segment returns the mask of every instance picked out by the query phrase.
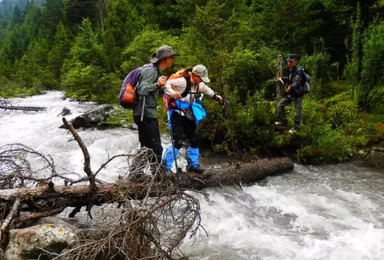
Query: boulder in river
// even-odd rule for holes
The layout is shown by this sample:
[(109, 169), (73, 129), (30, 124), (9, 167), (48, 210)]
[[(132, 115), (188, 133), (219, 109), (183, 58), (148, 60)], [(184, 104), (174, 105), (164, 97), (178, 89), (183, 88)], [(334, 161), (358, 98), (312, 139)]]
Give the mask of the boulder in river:
[[(111, 105), (104, 104), (82, 114), (78, 116), (71, 120), (70, 121), (74, 127), (76, 129), (82, 127), (93, 127), (98, 125), (102, 122), (106, 120), (108, 118), (110, 109), (112, 108)], [(67, 128), (64, 124), (59, 127), (63, 128), (67, 129)]]
[(77, 244), (79, 240), (79, 229), (67, 223), (56, 218), (50, 218), (46, 218), (40, 219), (39, 224), (27, 228), (19, 229), (14, 229), (9, 231), (9, 243), (5, 252), (5, 260), (12, 260), (37, 259), (43, 255), (51, 255), (47, 252), (58, 254), (66, 248), (71, 247)]
[(384, 152), (382, 151), (375, 150), (371, 150), (367, 155), (365, 158), (366, 163), (370, 165), (371, 166), (382, 169), (384, 169)]
[(65, 107), (64, 107), (61, 112), (60, 112), (58, 116), (64, 116), (72, 114), (69, 108)]

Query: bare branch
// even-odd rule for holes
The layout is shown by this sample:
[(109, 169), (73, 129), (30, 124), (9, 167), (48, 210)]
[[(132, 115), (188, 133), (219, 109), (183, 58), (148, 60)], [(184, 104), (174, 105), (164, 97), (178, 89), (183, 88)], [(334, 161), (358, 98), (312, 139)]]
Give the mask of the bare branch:
[(68, 128), (68, 129), (74, 137), (74, 138), (77, 142), (79, 145), (83, 153), (84, 157), (84, 168), (83, 168), (89, 179), (90, 185), (91, 185), (92, 189), (96, 190), (95, 176), (94, 175), (91, 170), (90, 163), (90, 156), (87, 148), (82, 140), (74, 128), (71, 122), (68, 122), (65, 117), (62, 118), (63, 122)]
[(111, 162), (115, 159), (121, 157), (129, 157), (129, 154), (118, 154), (120, 155), (116, 155), (110, 158), (104, 163), (100, 166), (100, 167), (96, 172), (94, 175), (97, 176), (98, 173), (103, 169)]
[(3, 222), (0, 228), (0, 241), (2, 241), (3, 233), (8, 231), (9, 226), (12, 221), (14, 218), (19, 213), (20, 205), (21, 207), (21, 202), (20, 198), (17, 198), (14, 203), (11, 210), (6, 218)]
[(15, 223), (23, 223), (31, 220), (38, 219), (43, 217), (52, 216), (56, 215), (62, 212), (65, 208), (66, 207), (62, 207), (60, 208), (54, 209), (50, 211), (40, 212), (32, 214), (30, 214), (24, 217), (16, 218), (14, 220)]

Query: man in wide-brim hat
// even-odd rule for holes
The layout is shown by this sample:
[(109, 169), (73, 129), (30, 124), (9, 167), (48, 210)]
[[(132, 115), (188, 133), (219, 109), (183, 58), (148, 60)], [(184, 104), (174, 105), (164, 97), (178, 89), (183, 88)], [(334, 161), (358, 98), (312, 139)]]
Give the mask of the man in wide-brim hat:
[(170, 46), (165, 45), (160, 47), (159, 47), (156, 52), (152, 54), (151, 59), (150, 58), (151, 63), (157, 63), (162, 60), (169, 58), (173, 58), (174, 56), (178, 55), (178, 54), (174, 52)]
[(142, 67), (136, 88), (136, 92), (138, 101), (137, 105), (133, 108), (133, 118), (138, 127), (139, 140), (142, 147), (147, 147), (152, 149), (156, 155), (157, 160), (160, 164), (163, 149), (161, 143), (156, 110), (157, 106), (157, 100), (161, 91), (165, 84), (167, 79), (165, 76), (162, 76), (162, 71), (172, 66), (174, 56), (179, 55), (169, 46), (165, 45), (158, 48), (156, 52), (150, 58), (150, 64), (147, 64)]

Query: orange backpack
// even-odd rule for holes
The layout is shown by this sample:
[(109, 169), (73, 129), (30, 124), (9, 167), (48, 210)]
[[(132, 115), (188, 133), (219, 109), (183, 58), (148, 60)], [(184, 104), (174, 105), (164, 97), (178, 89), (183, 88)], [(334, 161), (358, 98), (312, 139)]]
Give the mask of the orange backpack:
[[(190, 91), (191, 87), (190, 77), (189, 72), (193, 71), (192, 70), (191, 68), (185, 68), (187, 69), (183, 69), (179, 70), (171, 75), (168, 79), (168, 81), (170, 80), (184, 77), (185, 78), (187, 82), (187, 86), (183, 93), (181, 95), (182, 98), (186, 96), (187, 96)], [(170, 109), (174, 108), (174, 99), (173, 99), (168, 95), (163, 95), (163, 101), (166, 111), (167, 111)]]

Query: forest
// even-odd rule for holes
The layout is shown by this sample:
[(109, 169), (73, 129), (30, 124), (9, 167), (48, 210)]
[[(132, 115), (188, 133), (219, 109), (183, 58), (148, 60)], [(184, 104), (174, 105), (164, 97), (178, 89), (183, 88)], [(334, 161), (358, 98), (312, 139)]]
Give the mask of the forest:
[[(130, 70), (149, 62), (150, 55), (161, 45), (170, 45), (180, 55), (175, 58), (174, 67), (164, 72), (167, 76), (181, 68), (204, 64), (208, 69), (211, 80), (210, 87), (232, 103), (227, 107), (207, 100), (203, 103), (208, 115), (199, 129), (207, 149), (220, 153), (249, 156), (249, 157), (285, 155), (301, 163), (330, 163), (346, 161), (363, 155), (369, 148), (384, 146), (384, 0), (378, 0), (213, 0), (35, 0), (2, 0), (0, 4), (0, 94), (4, 98), (25, 96), (43, 93), (50, 90), (62, 90), (69, 98), (116, 105), (118, 109), (113, 120), (131, 120), (130, 111), (118, 108), (117, 99), (123, 78)], [(303, 103), (303, 124), (301, 130), (293, 136), (275, 129), (273, 123), (276, 119), (276, 87), (277, 57), (282, 54), (285, 67), (285, 59), (290, 52), (301, 55), (300, 65), (311, 75), (311, 93), (305, 95)], [(159, 99), (160, 121), (165, 132), (167, 123), (163, 105)], [(292, 126), (294, 109), (290, 109), (289, 122)]]

